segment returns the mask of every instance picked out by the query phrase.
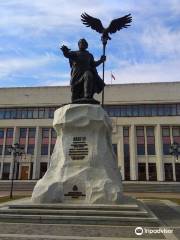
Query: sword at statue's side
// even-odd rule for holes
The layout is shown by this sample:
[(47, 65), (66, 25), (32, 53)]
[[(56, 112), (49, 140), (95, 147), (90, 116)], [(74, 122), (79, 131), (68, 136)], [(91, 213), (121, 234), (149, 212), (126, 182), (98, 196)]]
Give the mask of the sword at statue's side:
[[(103, 54), (105, 57), (105, 50), (107, 43), (108, 40), (111, 40), (109, 34), (112, 34), (124, 28), (125, 28), (129, 27), (132, 20), (131, 14), (126, 15), (120, 18), (115, 19), (111, 21), (111, 22), (107, 28), (104, 28), (100, 20), (91, 16), (86, 13), (82, 13), (84, 14), (81, 14), (81, 20), (85, 26), (90, 27), (98, 32), (102, 34), (101, 39), (101, 40), (103, 44)], [(105, 68), (105, 64), (103, 61), (103, 82), (104, 80)], [(104, 91), (103, 89), (102, 96), (102, 107), (104, 104)]]

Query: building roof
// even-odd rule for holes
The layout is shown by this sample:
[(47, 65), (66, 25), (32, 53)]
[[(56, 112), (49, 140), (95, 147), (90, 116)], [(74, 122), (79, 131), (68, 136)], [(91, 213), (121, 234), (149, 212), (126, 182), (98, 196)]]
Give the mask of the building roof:
[[(180, 102), (180, 82), (157, 82), (155, 83), (141, 83), (119, 84), (107, 85), (105, 88), (105, 104), (126, 104), (149, 103), (167, 103)], [(41, 87), (28, 87), (0, 88), (0, 107), (27, 106), (58, 106), (65, 103), (69, 103), (71, 98), (71, 91), (69, 86), (43, 86)], [(99, 95), (95, 95), (95, 99), (101, 100), (101, 94)]]

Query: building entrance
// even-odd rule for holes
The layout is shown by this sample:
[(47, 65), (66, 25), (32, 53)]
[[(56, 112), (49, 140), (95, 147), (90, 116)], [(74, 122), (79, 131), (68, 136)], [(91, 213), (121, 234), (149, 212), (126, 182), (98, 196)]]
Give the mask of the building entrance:
[(144, 163), (138, 163), (138, 180), (141, 181), (146, 181), (146, 164)]
[(21, 166), (21, 174), (20, 179), (23, 180), (28, 180), (29, 170), (29, 166)]
[(180, 182), (180, 163), (176, 163), (175, 166), (176, 177), (176, 181)]

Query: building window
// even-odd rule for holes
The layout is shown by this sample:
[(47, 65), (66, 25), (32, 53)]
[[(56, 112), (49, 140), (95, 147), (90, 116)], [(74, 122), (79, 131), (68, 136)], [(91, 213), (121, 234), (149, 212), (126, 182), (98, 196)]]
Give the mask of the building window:
[(45, 162), (41, 162), (40, 165), (40, 178), (42, 178), (46, 172), (47, 170), (47, 163)]
[(41, 147), (41, 155), (48, 155), (48, 144), (42, 144)]
[(139, 116), (139, 112), (138, 107), (137, 105), (133, 105), (132, 108), (131, 112), (132, 110), (132, 116), (136, 117)]
[(165, 176), (165, 181), (173, 181), (173, 171), (172, 164), (170, 163), (166, 163), (164, 164)]
[(174, 137), (179, 136), (180, 136), (180, 127), (173, 127), (172, 130), (172, 134)]
[(49, 108), (45, 108), (44, 113), (44, 118), (47, 119), (49, 118)]
[(53, 152), (56, 140), (57, 135), (55, 130), (52, 128), (51, 129), (51, 139), (50, 152), (50, 156)]
[(20, 138), (26, 138), (27, 128), (20, 128)]
[(163, 153), (164, 155), (168, 155), (170, 154), (169, 151), (171, 143), (170, 134), (170, 127), (162, 127), (162, 135), (163, 149)]
[(0, 129), (0, 139), (3, 139), (4, 137), (4, 129)]
[(130, 157), (129, 142), (129, 127), (124, 126), (123, 129), (123, 141), (124, 145), (123, 143), (124, 155), (124, 179), (126, 180), (130, 180)]
[(140, 105), (139, 108), (139, 116), (145, 116), (145, 109), (144, 105)]
[(49, 128), (43, 128), (42, 131), (42, 138), (49, 138)]
[(0, 145), (0, 155), (2, 155), (3, 149), (3, 145)]
[(137, 155), (145, 155), (145, 144), (144, 131), (144, 127), (136, 127), (136, 131), (137, 143)]
[(147, 137), (154, 137), (154, 127), (146, 127), (146, 133)]
[(55, 129), (52, 128), (51, 131), (51, 138), (57, 138), (57, 135)]
[(13, 138), (13, 128), (8, 128), (6, 133), (6, 137), (9, 138)]
[(11, 147), (11, 145), (5, 145), (5, 150), (4, 155), (11, 155), (11, 152), (9, 150)]
[(136, 127), (136, 136), (139, 137), (144, 137), (144, 127)]
[(10, 109), (6, 109), (4, 117), (6, 118), (4, 119), (11, 119), (11, 110)]
[(126, 181), (130, 180), (130, 157), (129, 144), (124, 144), (124, 176), (125, 180), (128, 180)]
[(123, 127), (123, 136), (125, 137), (129, 137), (129, 127)]
[(165, 114), (165, 112), (164, 105), (158, 105), (158, 116), (164, 116)]
[(28, 137), (31, 138), (35, 138), (36, 132), (36, 128), (29, 128), (29, 130)]
[(50, 108), (49, 111), (49, 118), (53, 118), (54, 116), (54, 114), (55, 108)]
[(42, 119), (44, 118), (44, 108), (40, 108), (39, 111), (39, 118)]
[(163, 154), (166, 155), (170, 155), (169, 150), (171, 145), (169, 144), (163, 144)]
[(143, 144), (137, 144), (137, 155), (145, 155), (145, 145)]
[(148, 163), (148, 167), (149, 177), (149, 181), (157, 181), (157, 176), (156, 163)]
[(28, 114), (27, 109), (23, 109), (21, 113), (21, 118), (23, 119), (27, 119)]
[(170, 137), (170, 128), (168, 127), (163, 127), (162, 130), (162, 136), (165, 137)]
[(144, 163), (138, 163), (138, 180), (141, 181), (146, 181), (146, 164)]
[[(163, 116), (179, 116), (180, 114), (180, 103), (175, 103), (177, 104), (144, 104), (122, 105), (106, 105), (105, 108), (110, 117), (142, 117)], [(54, 114), (54, 111), (60, 106), (55, 106), (57, 107), (40, 107), (34, 108), (30, 107), (24, 108), (12, 108), (0, 109), (0, 119), (34, 119), (44, 119), (53, 118)]]
[(51, 144), (50, 147), (50, 155), (52, 155), (54, 148), (55, 144)]
[(157, 154), (155, 152), (155, 142), (154, 131), (154, 127), (146, 127), (147, 143), (147, 155), (153, 155)]
[(33, 156), (34, 152), (34, 146), (35, 148), (34, 144), (28, 144), (27, 153), (28, 154), (32, 154)]
[(117, 156), (117, 144), (112, 144), (113, 150), (116, 156)]
[(173, 142), (175, 142), (179, 144), (180, 144), (180, 127), (174, 127), (172, 128)]
[(31, 109), (28, 109), (27, 116), (28, 119), (32, 119), (33, 117), (33, 109), (29, 108)]
[(150, 155), (155, 155), (156, 154), (155, 151), (155, 144), (147, 144), (147, 154)]
[(17, 109), (16, 116), (17, 119), (21, 119), (22, 117), (22, 110), (21, 109)]
[(4, 110), (5, 109), (0, 109), (0, 119), (4, 119), (4, 112), (5, 114)]
[(9, 180), (10, 168), (10, 163), (4, 163), (3, 166), (2, 179), (5, 180)]

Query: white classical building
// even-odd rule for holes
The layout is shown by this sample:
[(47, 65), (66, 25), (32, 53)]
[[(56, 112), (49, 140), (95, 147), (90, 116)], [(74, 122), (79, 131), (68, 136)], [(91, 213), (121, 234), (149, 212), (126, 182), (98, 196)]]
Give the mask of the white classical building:
[[(180, 143), (180, 82), (170, 82), (168, 83), (153, 83), (131, 84), (108, 85), (105, 89), (105, 103), (104, 108), (112, 119), (113, 127), (112, 137), (114, 149), (117, 155), (117, 167), (120, 166), (123, 180), (128, 181), (180, 181), (180, 161), (169, 154), (169, 148), (173, 142)], [(24, 180), (39, 179), (45, 173), (50, 162), (50, 158), (56, 139), (56, 134), (52, 127), (53, 116), (54, 110), (58, 108), (62, 105), (70, 102), (71, 93), (70, 87), (62, 86), (54, 87), (37, 87), (15, 88), (0, 88), (0, 180), (7, 180), (12, 178), (13, 166), (13, 157), (8, 150), (11, 145), (17, 142), (24, 148), (26, 153), (20, 157), (17, 157), (15, 167), (15, 179)], [(94, 96), (100, 100), (102, 96)]]

